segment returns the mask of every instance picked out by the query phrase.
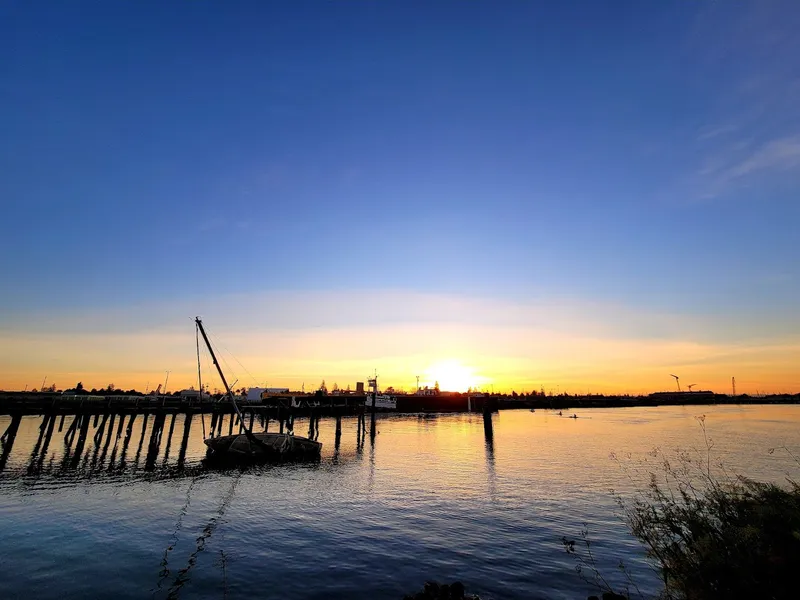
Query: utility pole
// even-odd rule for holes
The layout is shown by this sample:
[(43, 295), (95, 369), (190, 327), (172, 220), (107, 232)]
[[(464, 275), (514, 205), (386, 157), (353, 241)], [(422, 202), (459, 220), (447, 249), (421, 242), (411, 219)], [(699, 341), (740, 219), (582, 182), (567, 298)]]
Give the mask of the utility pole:
[(735, 377), (732, 377), (732, 394), (735, 398), (736, 394), (736, 386)]

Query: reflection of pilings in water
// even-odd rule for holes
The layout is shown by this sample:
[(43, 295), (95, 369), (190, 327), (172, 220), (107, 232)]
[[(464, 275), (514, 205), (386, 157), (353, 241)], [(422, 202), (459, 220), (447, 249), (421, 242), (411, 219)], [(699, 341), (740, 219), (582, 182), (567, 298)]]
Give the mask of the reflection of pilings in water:
[(11, 422), (6, 430), (0, 438), (0, 442), (2, 443), (2, 455), (0, 455), (0, 473), (4, 469), (14, 443), (21, 421), (22, 416), (18, 414), (13, 416)]
[(59, 424), (58, 432), (61, 433), (63, 429), (65, 417), (67, 415), (63, 414), (62, 414), (60, 419)]
[[(174, 429), (177, 413), (173, 413), (168, 434), (167, 442), (165, 448), (165, 452), (163, 460), (162, 465), (166, 465), (168, 460), (171, 445), (171, 441)], [(204, 419), (204, 416), (201, 412), (201, 419)]]
[(98, 425), (100, 413), (95, 414), (95, 415), (93, 427), (97, 429)]
[(236, 486), (241, 476), (241, 471), (235, 476), (230, 489), (224, 498), (217, 512), (216, 516), (212, 517), (208, 524), (203, 529), (201, 535), (196, 538), (196, 549), (190, 556), (186, 567), (185, 567), (178, 572), (168, 593), (167, 600), (177, 600), (180, 590), (189, 580), (189, 574), (196, 564), (198, 555), (205, 550), (206, 541), (213, 533), (217, 527), (222, 521), (226, 510), (233, 498)]
[(156, 414), (154, 421), (148, 448), (148, 452), (145, 464), (145, 470), (153, 470), (155, 467), (155, 462), (159, 452), (163, 429), (166, 418), (166, 414), (163, 411)]
[[(494, 444), (493, 435), (485, 435), (485, 448), (486, 464), (489, 496), (492, 500), (496, 500), (496, 478), (495, 465)], [(488, 418), (491, 419), (491, 414)]]
[(85, 415), (81, 424), (78, 440), (72, 458), (71, 465), (73, 468), (77, 466), (81, 457), (87, 436), (91, 420), (89, 415)]
[(179, 455), (177, 461), (177, 468), (179, 469), (183, 468), (187, 449), (189, 436), (193, 415), (191, 412), (187, 412), (185, 416), (184, 428)]
[(336, 414), (335, 431), (335, 449), (338, 450), (340, 446), (342, 431), (341, 413), (338, 410)]

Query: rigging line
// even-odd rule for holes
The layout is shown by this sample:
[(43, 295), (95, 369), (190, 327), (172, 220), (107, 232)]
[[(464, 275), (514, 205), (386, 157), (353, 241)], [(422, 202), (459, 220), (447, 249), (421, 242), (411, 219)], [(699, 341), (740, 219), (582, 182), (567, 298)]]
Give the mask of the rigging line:
[(233, 479), (229, 490), (218, 509), (216, 514), (203, 529), (200, 536), (196, 538), (196, 547), (195, 551), (191, 553), (186, 566), (178, 572), (168, 592), (167, 600), (177, 600), (181, 589), (190, 579), (189, 575), (197, 562), (199, 554), (205, 551), (207, 541), (211, 536), (219, 525), (224, 522), (224, 516), (227, 509), (233, 499), (236, 487), (242, 475), (241, 469)]
[[(242, 368), (248, 375), (252, 380), (256, 387), (258, 386), (258, 382), (256, 379), (242, 363), (238, 359), (235, 354), (230, 351), (229, 349), (222, 345), (214, 342), (211, 343), (217, 348), (221, 348), (231, 356)], [(210, 337), (215, 337), (208, 332), (208, 328), (206, 327), (207, 332)]]
[(165, 551), (160, 564), (161, 570), (159, 573), (159, 580), (157, 584), (157, 588), (149, 590), (155, 595), (157, 591), (161, 590), (163, 583), (170, 575), (170, 571), (168, 565), (169, 554), (173, 551), (178, 542), (178, 535), (183, 526), (183, 520), (188, 511), (190, 504), (191, 493), (197, 479), (197, 475), (192, 479), (187, 489), (185, 502), (179, 513), (178, 520), (174, 528), (168, 545)]

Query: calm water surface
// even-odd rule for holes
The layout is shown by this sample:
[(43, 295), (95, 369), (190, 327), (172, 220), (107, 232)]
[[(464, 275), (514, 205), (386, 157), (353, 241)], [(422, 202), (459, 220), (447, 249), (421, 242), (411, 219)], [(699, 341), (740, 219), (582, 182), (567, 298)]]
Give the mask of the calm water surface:
[[(321, 421), (322, 461), (309, 465), (286, 465), (244, 470), (213, 470), (205, 467), (201, 416), (193, 417), (187, 443), (183, 445), (184, 419), (179, 415), (168, 440), (169, 420), (158, 454), (147, 460), (149, 433), (140, 447), (142, 416), (135, 423), (129, 443), (113, 434), (94, 441), (94, 422), (81, 455), (64, 455), (69, 416), (59, 434), (57, 422), (49, 445), (37, 444), (41, 418), (24, 417), (0, 478), (0, 597), (33, 599), (108, 598), (399, 598), (420, 588), (426, 579), (462, 580), (470, 590), (495, 599), (584, 599), (592, 589), (578, 577), (560, 542), (562, 536), (576, 538), (586, 522), (604, 573), (613, 579), (619, 559), (624, 559), (644, 593), (655, 593), (659, 583), (621, 521), (610, 489), (627, 496), (640, 486), (647, 468), (655, 466), (651, 450), (706, 449), (696, 415), (704, 414), (714, 460), (741, 474), (776, 482), (799, 469), (785, 451), (768, 452), (782, 444), (800, 456), (800, 406), (720, 406), (582, 410), (576, 420), (548, 411), (505, 411), (494, 416), (494, 436), (488, 441), (480, 415), (390, 416), (379, 418), (376, 438), (357, 441), (356, 420), (344, 422), (340, 448), (334, 449), (334, 422)], [(11, 418), (0, 416), (0, 432), (5, 431)]]

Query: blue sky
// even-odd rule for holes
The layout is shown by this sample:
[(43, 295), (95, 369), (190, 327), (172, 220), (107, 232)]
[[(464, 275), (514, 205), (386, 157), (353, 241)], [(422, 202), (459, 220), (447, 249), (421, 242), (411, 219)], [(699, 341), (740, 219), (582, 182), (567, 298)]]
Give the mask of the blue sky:
[[(452, 2), (192, 2), (5, 2), (0, 9), (0, 239), (1, 329), (19, 337), (48, 315), (54, 330), (69, 330), (85, 316), (119, 311), (140, 328), (140, 321), (165, 324), (172, 316), (236, 296), (305, 293), (321, 298), (307, 320), (314, 323), (327, 294), (349, 290), (354, 304), (381, 290), (552, 307), (580, 307), (581, 316), (638, 339), (679, 337), (705, 343), (796, 343), (800, 337), (800, 234), (800, 38), (800, 4), (786, 2), (558, 2), (526, 3)], [(403, 321), (403, 308), (387, 300), (365, 325)], [(323, 325), (347, 328), (353, 320), (329, 312)], [(236, 316), (259, 321), (258, 306)]]

